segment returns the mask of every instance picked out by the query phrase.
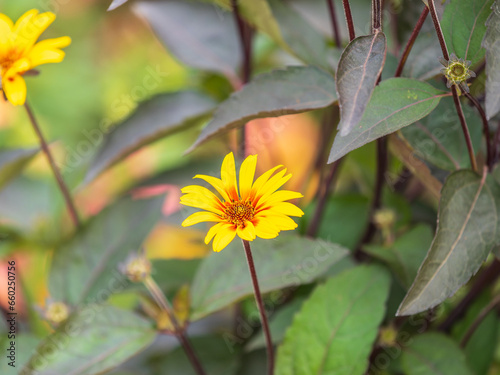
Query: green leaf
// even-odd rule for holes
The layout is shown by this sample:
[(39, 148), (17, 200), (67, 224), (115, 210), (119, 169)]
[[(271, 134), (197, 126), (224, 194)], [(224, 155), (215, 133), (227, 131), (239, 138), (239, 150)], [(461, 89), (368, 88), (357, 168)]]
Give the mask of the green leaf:
[(186, 284), (191, 284), (192, 281), (202, 261), (198, 259), (185, 260), (177, 259), (154, 259), (152, 262), (153, 277), (162, 290), (166, 292), (179, 290), (178, 289)]
[[(194, 350), (207, 374), (208, 375), (235, 375), (238, 365), (239, 353), (235, 351), (223, 338), (214, 335), (212, 336), (190, 338)], [(161, 374), (184, 375), (196, 375), (197, 373), (188, 359), (184, 350), (180, 347), (165, 355), (161, 354), (161, 358), (152, 366), (157, 366), (158, 371), (156, 373)]]
[(232, 82), (239, 82), (238, 69), (242, 59), (239, 44), (238, 34), (233, 15), (211, 4), (193, 1), (170, 0), (172, 1), (140, 1), (135, 5), (134, 10), (149, 22), (158, 37), (171, 53), (184, 63), (195, 68), (222, 73)]
[[(18, 369), (26, 364), (34, 353), (40, 341), (40, 339), (31, 333), (16, 333), (15, 338), (9, 340), (7, 332), (2, 332), (2, 336), (0, 339), (0, 349), (3, 356), (2, 361), (0, 361), (0, 370), (3, 375), (15, 375), (19, 374)], [(11, 341), (15, 342), (14, 346), (15, 350), (15, 362), (14, 360), (15, 367), (9, 366), (9, 363), (13, 360), (7, 356), (10, 356)]]
[(110, 306), (91, 304), (71, 316), (67, 322), (60, 326), (57, 330), (41, 343), (27, 365), (20, 371), (24, 375), (51, 375), (55, 374), (76, 375), (91, 375), (103, 373), (114, 368), (150, 345), (156, 336), (156, 332), (152, 328), (150, 323), (137, 314)]
[(376, 88), (360, 122), (347, 136), (337, 135), (333, 144), (328, 163), (332, 163), (351, 151), (381, 137), (396, 131), (428, 115), (438, 104), (441, 98), (447, 94), (426, 83), (406, 78), (393, 78), (381, 82)]
[(318, 66), (328, 70), (331, 69), (328, 59), (328, 53), (326, 40), (286, 3), (279, 0), (270, 0), (269, 2), (274, 16), (279, 25), (283, 39), (289, 47), (288, 49), (297, 57), (305, 63)]
[(481, 48), (481, 42), (486, 31), (485, 23), (491, 11), (491, 6), (494, 0), (470, 0), (466, 1), (460, 0), (452, 0), (445, 8), (441, 23), (446, 43), (450, 53), (454, 53), (460, 58), (471, 61), (473, 66), (484, 57), (485, 50)]
[[(274, 314), (267, 312), (270, 320), (269, 329), (270, 327), (272, 342), (276, 345), (281, 343), (285, 335), (285, 331), (292, 323), (294, 317), (301, 307), (304, 301), (303, 299), (296, 299), (285, 306), (275, 313)], [(266, 347), (266, 341), (264, 333), (261, 331), (249, 341), (245, 348), (248, 351), (252, 351), (257, 349)]]
[(334, 375), (363, 375), (368, 367), (368, 359), (378, 332), (378, 328), (384, 315), (386, 300), (389, 294), (390, 278), (383, 268), (376, 266), (359, 266), (330, 279), (324, 284), (317, 287), (296, 316), (291, 327), (287, 330), (283, 344), (278, 348), (276, 368), (276, 375), (308, 375), (313, 374)]
[(392, 245), (388, 247), (377, 245), (364, 245), (363, 250), (369, 254), (385, 262), (392, 270), (403, 286), (407, 288), (411, 285), (423, 260), (432, 241), (433, 233), (428, 226), (421, 224), (410, 230), (396, 239)]
[[(436, 109), (426, 117), (416, 123), (402, 129), (401, 132), (407, 142), (415, 151), (417, 156), (425, 160), (442, 169), (451, 171), (470, 167), (470, 159), (468, 155), (467, 147), (452, 98), (444, 98), (439, 104)], [(482, 136), (482, 124), (480, 119), (475, 110), (468, 106), (464, 106), (463, 109), (471, 137), (474, 150), (479, 150), (481, 146)]]
[(101, 212), (70, 241), (54, 252), (49, 281), (49, 289), (52, 298), (57, 301), (63, 301), (71, 305), (105, 300), (112, 294), (125, 288), (128, 284), (124, 276), (119, 273), (118, 268), (119, 264), (124, 261), (131, 252), (137, 252), (146, 237), (160, 217), (163, 197), (158, 197), (153, 199), (143, 200), (134, 200), (126, 198)]
[(312, 66), (305, 67), (288, 67), (282, 70), (275, 70), (257, 77), (239, 91), (232, 94), (229, 99), (220, 104), (211, 120), (203, 130), (195, 143), (187, 152), (191, 151), (205, 141), (230, 129), (241, 126), (255, 118), (276, 117), (284, 115), (304, 112), (329, 106), (337, 100), (334, 81), (333, 77), (324, 71)]
[(374, 34), (358, 37), (351, 41), (342, 54), (336, 74), (336, 88), (339, 98), (339, 103), (341, 115), (341, 120), (338, 128), (342, 136), (346, 136), (360, 121), (370, 99), (385, 62), (387, 45), (384, 33), (380, 32)]
[(498, 221), (498, 214), (495, 199), (498, 190), (492, 191), (493, 187), (486, 183), (486, 175), (482, 178), (467, 169), (451, 174), (446, 180), (442, 191), (438, 216), (438, 224), (437, 231), (430, 249), (423, 263), (413, 284), (399, 308), (397, 315), (412, 315), (437, 305), (452, 295), (475, 274), (490, 252), (496, 241)]
[(500, 33), (500, 2), (497, 0), (493, 7), (493, 11), (486, 22), (486, 32), (482, 44), (486, 51), (486, 82), (485, 86), (486, 92), (486, 104), (485, 108), (488, 119), (490, 119), (496, 115), (500, 110), (500, 45), (498, 37)]
[(419, 33), (418, 37), (412, 47), (403, 71), (403, 76), (418, 79), (424, 81), (440, 74), (443, 67), (438, 58), (442, 56), (442, 51), (434, 30), (429, 33)]
[(215, 104), (213, 100), (202, 94), (189, 91), (158, 95), (140, 104), (134, 113), (120, 124), (113, 128), (110, 133), (105, 136), (99, 130), (95, 129), (95, 133), (92, 137), (92, 142), (96, 145), (105, 137), (87, 172), (85, 179), (86, 183), (90, 182), (107, 169), (138, 149), (176, 131), (182, 130), (199, 122), (200, 118), (206, 115), (214, 108)]
[[(339, 245), (292, 235), (281, 235), (275, 240), (256, 240), (252, 242), (252, 250), (261, 290), (264, 293), (290, 286), (294, 286), (310, 283), (324, 273), (331, 266), (347, 255), (348, 251)], [(196, 320), (253, 294), (253, 288), (242, 244), (234, 240), (223, 252), (213, 254), (205, 258), (197, 273), (191, 289), (192, 305), (192, 320)]]
[(467, 366), (464, 355), (455, 342), (444, 335), (439, 333), (426, 333), (412, 338), (410, 345), (404, 348), (402, 356), (402, 362), (405, 374), (410, 375), (473, 375)]
[(0, 189), (4, 186), (20, 173), (29, 161), (38, 153), (39, 149), (10, 149), (6, 150), (0, 150)]

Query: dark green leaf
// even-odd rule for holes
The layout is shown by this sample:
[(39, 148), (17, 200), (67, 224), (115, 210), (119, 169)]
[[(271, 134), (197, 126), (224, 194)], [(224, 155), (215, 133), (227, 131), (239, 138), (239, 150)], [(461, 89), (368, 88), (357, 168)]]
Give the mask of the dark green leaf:
[(135, 6), (136, 12), (145, 17), (159, 38), (173, 55), (186, 64), (195, 68), (222, 73), (231, 81), (239, 81), (237, 70), (242, 59), (239, 45), (238, 34), (233, 15), (214, 5), (193, 1), (170, 0), (172, 1), (140, 1)]
[(324, 284), (317, 287), (307, 301), (305, 301), (300, 312), (296, 314), (292, 326), (287, 330), (283, 344), (278, 349), (276, 368), (276, 375), (308, 375), (312, 374), (363, 375), (368, 367), (368, 359), (378, 332), (378, 328), (385, 312), (385, 307), (390, 285), (390, 278), (383, 268), (375, 266), (359, 266), (330, 279)]
[(75, 375), (89, 375), (100, 374), (115, 367), (150, 345), (156, 336), (156, 332), (152, 329), (151, 324), (140, 316), (131, 312), (104, 305), (91, 304), (72, 315), (68, 321), (62, 325), (52, 334), (41, 343), (27, 365), (20, 371), (24, 375), (52, 375), (56, 374)]
[(500, 110), (500, 45), (499, 41), (500, 29), (500, 2), (497, 0), (493, 7), (493, 11), (486, 22), (486, 32), (482, 44), (486, 51), (486, 106), (486, 113), (489, 119), (496, 115)]
[(49, 284), (50, 293), (54, 300), (63, 301), (72, 305), (97, 301), (102, 302), (112, 294), (125, 288), (128, 284), (124, 277), (118, 271), (118, 265), (127, 258), (128, 254), (139, 250), (142, 243), (160, 217), (163, 197), (158, 197), (153, 199), (143, 200), (133, 200), (127, 198), (106, 209), (95, 217), (89, 224), (68, 243), (55, 251), (52, 263)]
[(422, 80), (426, 80), (440, 74), (443, 66), (439, 61), (439, 57), (442, 56), (442, 51), (434, 30), (428, 34), (420, 33), (411, 50), (410, 54), (403, 70), (403, 76)]
[[(197, 337), (190, 340), (197, 355), (207, 375), (234, 375), (238, 366), (239, 353), (223, 338), (216, 336), (208, 336), (204, 337)], [(188, 359), (184, 350), (180, 347), (166, 355), (162, 355), (161, 359), (156, 364), (158, 370), (158, 374), (187, 375), (196, 375), (197, 373)]]
[(441, 98), (447, 94), (426, 83), (406, 78), (393, 78), (381, 82), (376, 88), (361, 120), (355, 128), (346, 136), (337, 135), (333, 144), (328, 163), (334, 162), (349, 152), (381, 137), (396, 131), (428, 115), (438, 104)]
[(443, 334), (435, 333), (426, 333), (412, 338), (410, 346), (404, 348), (402, 359), (405, 374), (410, 375), (472, 375), (472, 372), (468, 369), (463, 352), (459, 348), (457, 344)]
[[(291, 325), (294, 317), (301, 307), (304, 301), (303, 299), (296, 299), (275, 313), (273, 312), (266, 311), (270, 320), (270, 328), (272, 340), (275, 345), (280, 344), (284, 338), (286, 329)], [(251, 351), (257, 349), (266, 347), (266, 340), (263, 332), (260, 332), (249, 341), (245, 348), (246, 350)]]
[(326, 107), (336, 101), (334, 78), (324, 71), (314, 67), (288, 67), (282, 70), (277, 70), (258, 76), (239, 91), (231, 95), (229, 99), (219, 105), (212, 119), (203, 130), (195, 143), (188, 152), (207, 140), (230, 129), (243, 125), (252, 119), (268, 117), (276, 117), (284, 115), (303, 112)]
[(437, 305), (452, 295), (475, 274), (490, 252), (496, 240), (498, 221), (498, 214), (494, 196), (499, 192), (493, 190), (486, 182), (486, 175), (482, 178), (471, 171), (463, 170), (454, 173), (447, 178), (442, 191), (438, 216), (438, 227), (434, 240), (413, 284), (399, 308), (397, 315), (412, 315)]
[(429, 227), (425, 225), (419, 225), (398, 238), (391, 246), (387, 247), (376, 245), (366, 245), (363, 249), (369, 254), (385, 262), (393, 271), (402, 284), (407, 288), (411, 285), (432, 241), (433, 233)]
[(473, 65), (480, 61), (484, 56), (485, 51), (481, 46), (481, 42), (486, 31), (485, 23), (491, 11), (491, 6), (494, 0), (470, 0), (466, 1), (460, 0), (452, 0), (445, 8), (441, 23), (446, 43), (450, 53), (454, 53), (460, 58), (471, 61)]
[(37, 149), (10, 149), (8, 150), (0, 150), (0, 189), (4, 186), (20, 173), (29, 161), (36, 155), (39, 150)]
[[(0, 370), (3, 375), (18, 375), (18, 369), (26, 364), (34, 353), (40, 341), (40, 339), (29, 333), (16, 333), (15, 338), (9, 340), (8, 335), (6, 330), (5, 334), (2, 330), (2, 336), (0, 339), (0, 347), (3, 357), (0, 363)], [(11, 341), (15, 342), (14, 346), (15, 350), (14, 361), (15, 367), (9, 366), (9, 364), (13, 358), (9, 358), (11, 349)]]
[[(456, 170), (470, 167), (470, 161), (465, 140), (453, 102), (452, 98), (444, 98), (439, 104), (436, 109), (426, 117), (416, 123), (402, 129), (401, 132), (405, 139), (415, 151), (417, 156), (425, 160), (442, 169), (449, 170)], [(475, 109), (465, 105), (463, 109), (471, 137), (474, 150), (479, 150), (481, 146), (482, 136), (482, 124), (479, 116), (475, 113)]]
[(339, 98), (339, 103), (341, 115), (341, 120), (339, 126), (340, 134), (345, 137), (358, 124), (361, 119), (374, 90), (375, 86), (383, 68), (386, 56), (386, 39), (384, 33), (378, 31), (377, 33), (365, 36), (358, 37), (351, 41), (342, 54), (338, 67), (336, 75), (336, 88)]
[(172, 291), (177, 290), (182, 286), (186, 284), (191, 284), (195, 274), (200, 265), (201, 260), (197, 259), (188, 260), (174, 259), (154, 259), (152, 262), (153, 275), (155, 280), (163, 291)]
[[(213, 100), (202, 94), (194, 92), (186, 91), (159, 95), (142, 103), (133, 114), (116, 127), (106, 136), (91, 164), (85, 178), (85, 182), (90, 182), (105, 170), (126, 157), (136, 150), (162, 137), (197, 123), (200, 118), (212, 110), (215, 105)], [(103, 132), (95, 130), (97, 138), (92, 139), (95, 145), (103, 139)]]
[[(290, 286), (296, 286), (309, 283), (324, 273), (331, 266), (347, 255), (348, 251), (340, 246), (320, 240), (313, 240), (292, 235), (282, 235), (275, 240), (256, 240), (252, 242), (252, 250), (260, 284), (261, 291), (264, 293)], [(192, 301), (192, 320), (199, 319), (213, 312), (221, 309), (253, 293), (253, 289), (243, 248), (241, 242), (234, 241), (220, 253), (215, 253), (206, 258), (201, 265), (193, 283), (191, 291)]]

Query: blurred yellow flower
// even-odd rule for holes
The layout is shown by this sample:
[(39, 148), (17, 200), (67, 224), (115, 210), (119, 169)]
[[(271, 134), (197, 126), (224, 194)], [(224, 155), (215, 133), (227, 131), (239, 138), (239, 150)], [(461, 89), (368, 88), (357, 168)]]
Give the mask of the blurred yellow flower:
[(181, 204), (206, 210), (191, 215), (183, 221), (182, 226), (188, 226), (203, 222), (216, 222), (207, 233), (205, 240), (206, 245), (213, 239), (213, 250), (219, 252), (233, 240), (236, 234), (244, 240), (251, 241), (258, 237), (267, 239), (276, 238), (281, 230), (293, 230), (298, 226), (289, 216), (303, 216), (303, 211), (293, 204), (285, 201), (303, 197), (297, 191), (277, 190), (291, 178), (291, 174), (286, 175), (286, 169), (279, 170), (281, 165), (270, 169), (254, 181), (257, 159), (257, 155), (250, 155), (242, 163), (239, 176), (239, 193), (237, 183), (237, 178), (233, 153), (229, 153), (223, 161), (221, 171), (221, 179), (205, 175), (197, 175), (193, 178), (200, 178), (214, 187), (220, 195), (220, 198), (206, 188), (201, 186), (192, 185), (182, 188)]
[(61, 49), (67, 46), (71, 43), (71, 39), (67, 36), (51, 39), (47, 39), (36, 43), (39, 37), (54, 20), (56, 16), (54, 13), (48, 12), (39, 14), (38, 10), (32, 9), (20, 17), (15, 24), (10, 18), (5, 15), (0, 13), (0, 75), (1, 79), (0, 86), (8, 100), (14, 105), (24, 105), (26, 98), (26, 84), (22, 75), (28, 71), (41, 64), (62, 62), (65, 54)]

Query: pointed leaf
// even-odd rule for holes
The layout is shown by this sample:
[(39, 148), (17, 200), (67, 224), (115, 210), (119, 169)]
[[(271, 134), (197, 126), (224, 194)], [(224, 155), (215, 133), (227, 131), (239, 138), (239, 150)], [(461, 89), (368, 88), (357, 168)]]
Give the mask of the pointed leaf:
[(110, 306), (91, 304), (74, 314), (52, 334), (40, 344), (30, 361), (20, 372), (24, 375), (52, 375), (56, 374), (75, 375), (91, 375), (103, 373), (114, 368), (150, 345), (156, 336), (156, 332), (152, 328), (150, 323), (137, 314)]
[(438, 104), (441, 98), (448, 95), (426, 83), (411, 79), (403, 78), (393, 78), (381, 82), (376, 88), (361, 120), (355, 128), (346, 136), (337, 135), (332, 148), (328, 162), (331, 163), (353, 150), (381, 137), (396, 131), (428, 115)]
[(473, 375), (467, 366), (464, 354), (460, 349), (457, 344), (445, 335), (437, 333), (426, 333), (412, 338), (410, 345), (404, 348), (402, 356), (402, 363), (405, 374), (410, 375)]
[(184, 63), (195, 68), (222, 73), (231, 81), (238, 81), (238, 68), (241, 61), (241, 57), (237, 29), (232, 14), (224, 11), (216, 6), (211, 4), (192, 1), (170, 0), (172, 1), (141, 1), (134, 5), (134, 10), (149, 22), (158, 37), (171, 53)]
[[(348, 250), (340, 246), (320, 240), (313, 240), (292, 235), (282, 235), (274, 240), (256, 240), (252, 242), (252, 251), (262, 293), (264, 293), (290, 286), (295, 286), (311, 282), (327, 271), (330, 267), (348, 254)], [(233, 241), (223, 252), (212, 254), (203, 261), (194, 280), (191, 291), (192, 301), (192, 320), (199, 319), (213, 312), (221, 309), (253, 293), (253, 289), (243, 248), (239, 241)]]
[(243, 125), (252, 119), (279, 116), (303, 112), (326, 107), (332, 104), (336, 99), (334, 79), (327, 73), (317, 68), (309, 66), (307, 67), (288, 67), (283, 70), (277, 70), (258, 76), (239, 91), (232, 94), (230, 98), (219, 105), (212, 119), (203, 130), (195, 143), (188, 152), (207, 140), (230, 129)]
[(473, 66), (484, 57), (485, 50), (481, 48), (481, 42), (486, 31), (485, 23), (491, 11), (491, 7), (493, 0), (452, 0), (445, 8), (441, 23), (446, 43), (450, 53), (454, 53), (460, 58), (471, 61)]
[(342, 54), (338, 67), (336, 75), (336, 88), (339, 98), (339, 103), (341, 115), (341, 120), (339, 126), (341, 136), (349, 134), (362, 118), (384, 65), (387, 47), (385, 35), (381, 32), (377, 32), (371, 35), (358, 37), (351, 41)]
[(159, 95), (140, 104), (133, 114), (115, 127), (105, 136), (96, 129), (94, 136), (89, 132), (95, 145), (104, 139), (91, 163), (84, 182), (89, 183), (107, 169), (138, 149), (176, 131), (180, 130), (198, 123), (201, 117), (209, 113), (216, 104), (212, 99), (200, 93), (186, 91)]
[(31, 159), (36, 155), (39, 150), (37, 149), (10, 149), (6, 150), (0, 150), (0, 189), (9, 182), (16, 176), (17, 176)]
[(497, 0), (495, 4), (493, 4), (493, 11), (486, 22), (487, 29), (482, 42), (482, 47), (484, 47), (486, 51), (486, 97), (486, 113), (489, 120), (500, 111), (500, 44), (499, 40), (500, 30), (500, 2)]
[[(452, 98), (444, 98), (439, 104), (436, 109), (426, 117), (416, 123), (402, 129), (401, 132), (406, 141), (414, 150), (417, 156), (425, 160), (442, 169), (451, 171), (470, 167), (470, 159), (468, 155), (467, 147)], [(475, 150), (480, 150), (482, 139), (482, 125), (480, 117), (477, 114), (475, 109), (464, 105), (463, 110), (469, 130), (474, 151)]]
[(125, 260), (129, 253), (138, 251), (145, 238), (160, 218), (163, 196), (145, 200), (133, 200), (127, 198), (105, 209), (94, 218), (70, 241), (54, 252), (49, 281), (50, 296), (57, 301), (63, 301), (71, 305), (75, 305), (97, 300), (102, 301), (108, 298), (111, 294), (124, 289), (128, 284), (126, 280), (118, 271), (118, 265)]
[(317, 287), (307, 301), (305, 301), (300, 312), (296, 314), (293, 323), (286, 333), (284, 341), (277, 352), (276, 375), (308, 375), (312, 374), (323, 375), (363, 375), (367, 369), (373, 344), (377, 336), (379, 326), (385, 313), (390, 284), (390, 276), (383, 268), (375, 266), (359, 266), (330, 279), (324, 284)]
[(475, 274), (490, 252), (496, 240), (498, 221), (498, 214), (494, 196), (499, 192), (493, 190), (486, 182), (486, 174), (482, 178), (471, 171), (463, 170), (454, 173), (447, 178), (442, 191), (438, 216), (438, 224), (437, 231), (430, 249), (421, 267), (413, 284), (399, 308), (397, 315), (408, 315), (415, 314), (435, 306), (451, 296)]

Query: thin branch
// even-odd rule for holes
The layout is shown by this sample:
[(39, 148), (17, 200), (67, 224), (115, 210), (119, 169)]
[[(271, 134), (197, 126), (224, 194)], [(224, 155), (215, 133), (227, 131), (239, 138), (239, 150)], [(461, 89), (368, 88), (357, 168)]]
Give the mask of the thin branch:
[(27, 101), (26, 101), (24, 105), (29, 118), (33, 128), (39, 140), (42, 150), (46, 156), (58, 185), (59, 188), (64, 198), (67, 207), (74, 225), (78, 228), (80, 225), (80, 221), (78, 213), (74, 202), (70, 192), (57, 166), (46, 141), (40, 128), (32, 110)]
[(307, 235), (311, 237), (315, 237), (319, 228), (319, 227), (326, 204), (326, 201), (331, 191), (332, 187), (335, 183), (337, 179), (339, 170), (343, 160), (343, 158), (340, 158), (333, 163), (328, 176), (326, 180), (322, 191), (320, 194), (312, 220), (307, 231)]
[(484, 289), (496, 281), (500, 275), (500, 261), (494, 258), (493, 262), (476, 277), (472, 286), (466, 295), (447, 317), (446, 320), (439, 325), (438, 329), (445, 332), (449, 332), (455, 323), (464, 316), (470, 305), (474, 302)]
[(435, 6), (434, 1), (435, 0), (428, 0), (429, 8), (431, 15), (435, 28), (440, 45), (442, 50), (443, 56), (445, 60), (450, 60), (449, 55), (442, 30), (440, 24)]
[(406, 45), (396, 70), (395, 77), (400, 77), (408, 57), (414, 44), (417, 37), (429, 13), (429, 10), (427, 6), (425, 6), (418, 20)]
[(198, 375), (206, 375), (206, 374), (193, 348), (184, 331), (179, 324), (176, 318), (172, 307), (168, 300), (152, 277), (149, 276), (144, 279), (143, 283), (151, 294), (160, 308), (165, 311), (174, 328), (175, 334), (182, 346), (187, 356)]
[(491, 138), (489, 128), (488, 120), (486, 114), (481, 105), (473, 96), (465, 92), (464, 94), (472, 103), (478, 111), (482, 120), (483, 127), (483, 131), (485, 138), (487, 149), (487, 165), (489, 170), (491, 170), (493, 166), (493, 158), (494, 158), (492, 145), (491, 142)]
[(335, 41), (336, 47), (342, 47), (340, 35), (337, 22), (336, 13), (334, 5), (333, 0), (327, 0), (327, 3), (330, 16), (331, 26), (332, 26), (333, 40)]
[(252, 281), (254, 290), (254, 294), (260, 315), (263, 330), (265, 335), (266, 343), (267, 354), (268, 364), (268, 375), (273, 375), (274, 367), (274, 350), (270, 331), (269, 326), (259, 285), (256, 271), (251, 250), (250, 244), (247, 240), (242, 240)]
[(372, 0), (372, 31), (373, 33), (378, 30), (379, 32), (382, 28), (382, 0)]
[(466, 142), (471, 164), (472, 169), (476, 172), (478, 172), (478, 169), (476, 160), (470, 135), (467, 125), (459, 97), (458, 92), (456, 85), (452, 85), (452, 90), (454, 102), (460, 121)]
[(479, 326), (491, 311), (497, 307), (500, 303), (500, 295), (498, 295), (485, 307), (484, 307), (475, 319), (466, 332), (460, 342), (460, 347), (465, 348), (469, 340)]
[(349, 2), (349, 0), (343, 0), (343, 4), (346, 21), (348, 28), (350, 41), (352, 41), (355, 37), (355, 33), (353, 20)]
[(499, 160), (500, 156), (500, 120), (497, 126), (497, 130), (496, 130), (493, 142), (493, 149), (494, 157), (493, 164), (494, 164)]

